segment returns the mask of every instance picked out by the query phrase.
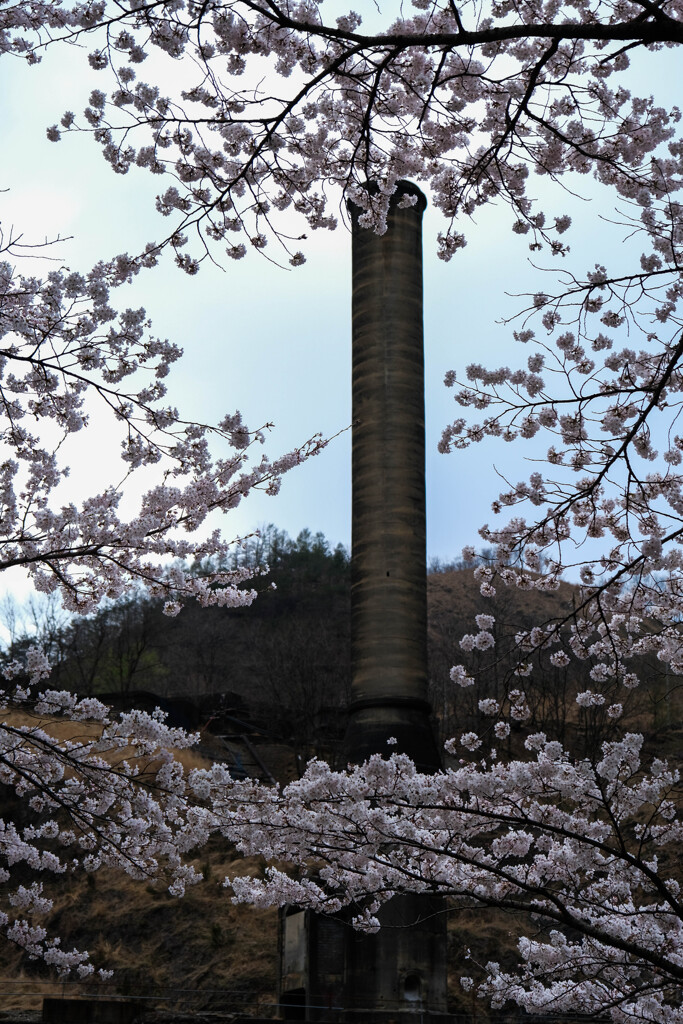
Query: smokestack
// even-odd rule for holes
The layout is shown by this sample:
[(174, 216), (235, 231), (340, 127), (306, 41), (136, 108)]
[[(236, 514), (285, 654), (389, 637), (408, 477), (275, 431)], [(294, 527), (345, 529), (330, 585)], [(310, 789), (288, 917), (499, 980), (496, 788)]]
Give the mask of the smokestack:
[[(438, 771), (441, 761), (431, 727), (427, 690), (426, 543), (422, 268), (421, 223), (427, 200), (416, 186), (401, 181), (391, 203), (386, 234), (380, 236), (359, 226), (360, 209), (351, 204), (353, 261), (352, 610), (352, 697), (345, 746), (346, 760), (359, 763), (374, 753), (388, 755), (395, 751), (408, 754), (422, 771)], [(282, 912), (280, 940), (280, 1006), (285, 1018), (343, 1024), (397, 1024), (449, 1024), (446, 999), (446, 933), (443, 901), (432, 897), (413, 895), (392, 898), (378, 913), (383, 927), (374, 936), (354, 931), (348, 924), (291, 907)], [(403, 197), (416, 197), (415, 205), (403, 207), (399, 203)]]
[[(442, 764), (431, 726), (427, 673), (427, 603), (422, 248), (422, 219), (427, 199), (414, 184), (400, 181), (390, 205), (387, 231), (381, 236), (359, 225), (360, 208), (349, 204), (352, 221), (352, 389), (353, 411), (352, 458), (352, 692), (345, 753), (349, 761), (358, 763), (375, 753), (405, 752), (423, 772), (437, 771)], [(446, 1018), (446, 939), (443, 901), (419, 895), (392, 898), (379, 912), (382, 927), (377, 935), (346, 934), (344, 1003), (347, 1021), (393, 1021), (397, 1012), (406, 1024)], [(413, 205), (401, 205), (405, 197), (415, 197)]]
[[(430, 723), (427, 685), (426, 535), (422, 254), (422, 216), (427, 205), (423, 193), (411, 182), (400, 182), (391, 202), (387, 230), (383, 236), (359, 226), (360, 208), (349, 203), (352, 225), (352, 390), (353, 412), (352, 457), (352, 693), (345, 753), (349, 760), (358, 762), (375, 753), (405, 752), (424, 770), (436, 770), (441, 764)], [(414, 205), (400, 206), (405, 197), (415, 198)], [(387, 738), (395, 736), (398, 745), (387, 748)]]

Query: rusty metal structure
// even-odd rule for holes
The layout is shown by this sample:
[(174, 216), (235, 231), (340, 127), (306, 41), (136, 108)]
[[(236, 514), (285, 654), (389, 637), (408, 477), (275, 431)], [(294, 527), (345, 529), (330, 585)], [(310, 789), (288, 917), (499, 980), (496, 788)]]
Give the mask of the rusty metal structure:
[[(360, 208), (349, 205), (352, 222), (352, 390), (353, 412), (352, 457), (352, 694), (345, 748), (346, 760), (358, 763), (375, 753), (404, 752), (424, 771), (437, 771), (441, 762), (431, 726), (427, 687), (426, 531), (422, 263), (422, 218), (427, 201), (416, 185), (401, 181), (391, 203), (386, 234), (380, 235), (359, 226)], [(382, 929), (375, 936), (358, 933), (344, 923), (289, 908), (280, 921), (280, 1002), (286, 1017), (331, 1022), (397, 1022), (412, 1024), (443, 1020), (446, 1014), (446, 951), (445, 920), (440, 901), (419, 896), (394, 898), (381, 912)]]

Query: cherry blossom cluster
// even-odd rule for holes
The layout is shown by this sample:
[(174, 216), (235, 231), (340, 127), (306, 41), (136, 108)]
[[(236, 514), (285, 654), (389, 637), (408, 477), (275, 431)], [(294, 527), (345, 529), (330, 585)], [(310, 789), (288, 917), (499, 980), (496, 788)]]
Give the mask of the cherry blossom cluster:
[[(540, 624), (515, 637), (516, 668), (504, 698), (482, 695), (477, 707), (501, 741), (530, 714), (527, 690), (537, 653), (561, 670), (572, 658), (589, 666), (590, 683), (575, 696), (578, 708), (620, 718), (622, 703), (607, 694), (637, 685), (636, 659), (653, 654), (672, 674), (683, 671), (680, 611), (683, 598), (683, 432), (678, 425), (683, 387), (681, 296), (683, 143), (677, 134), (680, 112), (633, 93), (626, 78), (631, 50), (655, 51), (683, 43), (682, 0), (582, 0), (537, 2), (413, 0), (412, 9), (390, 10), (382, 30), (365, 32), (355, 12), (328, 20), (319, 0), (193, 2), (21, 0), (0, 10), (0, 53), (36, 63), (47, 47), (71, 41), (103, 77), (78, 114), (68, 111), (46, 131), (52, 142), (77, 131), (90, 133), (116, 174), (140, 167), (159, 178), (158, 212), (169, 224), (165, 238), (79, 275), (61, 269), (40, 280), (17, 274), (9, 257), (0, 270), (0, 395), (6, 459), (0, 467), (0, 567), (26, 566), (41, 591), (60, 590), (67, 608), (84, 613), (137, 578), (166, 599), (169, 615), (191, 594), (206, 604), (251, 601), (243, 571), (194, 576), (170, 559), (221, 560), (228, 549), (217, 533), (198, 542), (191, 537), (213, 510), (229, 511), (255, 486), (277, 493), (281, 474), (323, 446), (319, 437), (277, 462), (245, 460), (261, 438), (233, 414), (216, 427), (185, 422), (164, 403), (164, 376), (180, 352), (150, 335), (143, 310), (113, 311), (109, 291), (153, 264), (169, 245), (181, 270), (194, 275), (208, 253), (238, 259), (278, 242), (292, 267), (304, 263), (304, 231), (335, 227), (341, 194), (363, 208), (362, 224), (381, 232), (398, 181), (407, 177), (422, 183), (445, 218), (439, 254), (448, 260), (465, 245), (462, 222), (491, 200), (508, 204), (511, 229), (536, 250), (564, 256), (570, 217), (541, 207), (528, 182), (591, 174), (630, 210), (644, 246), (638, 268), (616, 274), (597, 264), (580, 280), (566, 274), (558, 294), (536, 293), (513, 338), (526, 349), (522, 365), (492, 369), (477, 364), (447, 378), (462, 412), (443, 434), (441, 450), (525, 439), (542, 458), (527, 480), (507, 482), (492, 508), (498, 524), (480, 531), (496, 558), (475, 570), (485, 598), (502, 586), (554, 593), (568, 565), (580, 571), (583, 589), (572, 621)], [(0, 776), (36, 816), (26, 828), (3, 822), (3, 926), (8, 937), (63, 969), (90, 970), (84, 953), (66, 953), (31, 920), (50, 905), (39, 885), (12, 884), (12, 865), (60, 872), (114, 862), (140, 877), (154, 877), (164, 863), (175, 893), (195, 879), (182, 856), (216, 829), (246, 852), (293, 864), (316, 863), (316, 875), (272, 869), (266, 878), (233, 881), (236, 898), (264, 904), (289, 902), (333, 913), (351, 905), (359, 927), (377, 928), (383, 903), (399, 892), (439, 892), (463, 906), (500, 906), (536, 917), (534, 938), (521, 940), (519, 970), (477, 964), (479, 991), (500, 1005), (508, 998), (533, 1013), (610, 1013), (615, 1021), (679, 1022), (682, 944), (679, 881), (664, 864), (675, 863), (681, 839), (676, 774), (659, 761), (643, 769), (637, 737), (607, 744), (596, 763), (575, 761), (542, 734), (528, 737), (529, 761), (471, 763), (427, 777), (397, 754), (339, 774), (314, 761), (300, 781), (283, 791), (233, 781), (222, 766), (185, 776), (166, 751), (185, 742), (155, 718), (134, 713), (114, 722), (95, 703), (45, 691), (33, 712), (94, 721), (79, 740), (56, 743), (42, 718), (29, 725), (8, 715), (0, 731)], [(119, 485), (77, 506), (57, 501), (63, 443), (86, 426), (88, 394), (108, 407), (122, 431), (122, 482), (139, 468), (160, 473), (133, 518), (121, 521)], [(495, 655), (499, 646), (495, 617), (482, 612), (462, 642), (463, 656)], [(173, 96), (154, 79), (155, 68), (188, 57), (185, 89)], [(7, 669), (7, 677), (41, 679), (47, 667), (38, 650)], [(448, 745), (451, 753), (479, 752), (484, 740), (470, 728)], [(7, 707), (31, 708), (31, 690), (19, 687), (6, 696)], [(453, 683), (470, 688), (476, 679), (466, 665), (456, 665)], [(227, 454), (213, 456), (211, 443), (227, 445)]]
[[(550, 0), (518, 8), (513, 4), (414, 0), (412, 11), (390, 12), (381, 31), (366, 32), (357, 13), (326, 20), (325, 7), (314, 0), (261, 6), (245, 0), (216, 3), (210, 10), (190, 2), (73, 5), (38, 1), (9, 7), (0, 16), (0, 51), (36, 62), (47, 47), (66, 40), (86, 49), (90, 66), (103, 74), (102, 88), (92, 90), (82, 114), (68, 112), (47, 133), (55, 141), (73, 130), (90, 132), (117, 174), (138, 166), (163, 179), (156, 208), (173, 222), (165, 239), (135, 257), (121, 256), (111, 272), (126, 277), (156, 260), (161, 246), (170, 244), (180, 267), (193, 274), (208, 252), (239, 258), (278, 239), (293, 265), (299, 265), (297, 217), (305, 229), (334, 228), (341, 193), (364, 209), (360, 223), (382, 232), (396, 183), (407, 176), (423, 183), (446, 219), (440, 253), (447, 259), (464, 244), (462, 220), (493, 199), (509, 204), (514, 232), (556, 255), (565, 255), (570, 216), (541, 210), (528, 189), (528, 180), (590, 173), (629, 208), (646, 243), (637, 271), (614, 277), (599, 263), (581, 281), (565, 274), (567, 287), (557, 296), (538, 291), (516, 340), (532, 349), (523, 367), (469, 367), (456, 397), (465, 414), (444, 430), (443, 452), (482, 441), (553, 438), (545, 453), (549, 470), (507, 485), (492, 507), (506, 522), (482, 529), (482, 538), (498, 548), (500, 570), (516, 559), (520, 569), (493, 573), (504, 584), (553, 591), (575, 548), (604, 538), (610, 546), (578, 565), (586, 588), (582, 613), (595, 626), (624, 615), (630, 624), (594, 637), (583, 620), (576, 624), (570, 653), (597, 659), (596, 672), (622, 679), (632, 675), (628, 660), (647, 649), (676, 671), (683, 662), (676, 635), (680, 582), (681, 440), (675, 428), (680, 387), (681, 203), (683, 143), (677, 134), (680, 113), (632, 92), (627, 77), (630, 52), (678, 45), (683, 37), (677, 0), (653, 7), (643, 1), (574, 0), (569, 7)], [(141, 513), (194, 526), (218, 500), (228, 504), (253, 485), (254, 475), (236, 481), (228, 497), (161, 487)], [(101, 518), (107, 533), (115, 496), (105, 494), (77, 514), (76, 531), (87, 557), (97, 546)], [(187, 58), (187, 85), (178, 97), (141, 71), (151, 53), (159, 60)], [(124, 413), (129, 429), (127, 456), (132, 466), (154, 461), (160, 452)], [(81, 610), (99, 597), (80, 582), (70, 605)], [(178, 433), (176, 415), (156, 410), (154, 426)], [(196, 459), (205, 459), (203, 440), (184, 436)], [(216, 469), (229, 476), (239, 464), (239, 454)], [(12, 466), (4, 468), (9, 501), (14, 500)], [(646, 625), (654, 605), (658, 610), (657, 638)], [(494, 576), (480, 581), (485, 596), (495, 592)], [(38, 571), (35, 583), (45, 590), (55, 581)], [(141, 561), (136, 570), (157, 582), (153, 569)], [(199, 234), (199, 247), (189, 251), (190, 227)], [(77, 424), (80, 412), (78, 405), (62, 413)], [(524, 503), (534, 507), (531, 519), (517, 514)], [(266, 464), (254, 472), (264, 481), (272, 471)], [(55, 520), (59, 537), (72, 524)], [(142, 528), (136, 519), (123, 545)], [(36, 473), (55, 473), (49, 459)], [(125, 359), (106, 371), (121, 374)], [(183, 544), (163, 553), (182, 556)], [(183, 580), (179, 590), (202, 585)]]
[[(536, 467), (527, 480), (509, 483), (491, 506), (501, 525), (483, 525), (479, 534), (496, 551), (493, 563), (475, 568), (483, 596), (492, 597), (500, 586), (553, 592), (569, 567), (581, 576), (581, 596), (572, 624), (555, 622), (548, 635), (537, 631), (530, 645), (519, 644), (521, 659), (563, 638), (563, 651), (556, 654), (554, 664), (568, 656), (591, 663), (590, 676), (597, 684), (615, 681), (630, 688), (637, 680), (634, 666), (642, 655), (655, 655), (673, 674), (683, 670), (683, 649), (679, 630), (681, 598), (683, 479), (679, 469), (683, 442), (677, 431), (683, 385), (680, 363), (683, 352), (679, 270), (672, 254), (666, 267), (660, 259), (655, 280), (647, 272), (611, 279), (602, 265), (554, 296), (537, 293), (514, 339), (529, 351), (526, 369), (467, 367), (466, 382), (455, 393), (456, 402), (466, 410), (486, 410), (486, 418), (472, 423), (461, 416), (445, 430), (440, 449), (465, 448), (486, 438), (533, 442)], [(456, 374), (447, 374), (446, 386), (457, 385)], [(480, 647), (486, 636), (470, 641)]]
[[(23, 253), (11, 237), (4, 240), (0, 276), (0, 436), (4, 460), (0, 466), (0, 568), (25, 567), (39, 592), (59, 592), (65, 608), (83, 614), (139, 583), (165, 600), (165, 613), (175, 615), (189, 597), (205, 605), (236, 606), (249, 604), (257, 593), (247, 585), (260, 571), (243, 566), (225, 570), (231, 545), (216, 530), (201, 532), (211, 512), (229, 512), (255, 487), (276, 494), (283, 474), (325, 447), (320, 436), (278, 459), (250, 458), (265, 435), (250, 431), (237, 411), (214, 426), (184, 421), (165, 401), (165, 378), (182, 351), (176, 346), (153, 336), (143, 308), (116, 312), (110, 302), (113, 289), (157, 260), (151, 253), (142, 260), (113, 259), (82, 275), (63, 268), (40, 278), (20, 273), (13, 265)], [(93, 973), (87, 951), (63, 949), (59, 936), (50, 935), (42, 920), (53, 905), (48, 893), (50, 875), (114, 866), (141, 880), (164, 879), (175, 896), (200, 878), (185, 856), (209, 836), (210, 813), (188, 797), (182, 765), (172, 755), (197, 739), (164, 725), (163, 715), (133, 711), (113, 718), (98, 701), (36, 687), (50, 675), (46, 654), (35, 648), (4, 666), (5, 689), (0, 691), (0, 782), (10, 791), (0, 823), (0, 930), (6, 938), (62, 972)], [(64, 499), (68, 456), (78, 458), (77, 438), (98, 400), (119, 433), (121, 462), (110, 487), (78, 504)], [(134, 515), (126, 519), (118, 512), (125, 491), (138, 475), (148, 486)], [(56, 715), (72, 723), (69, 740), (52, 733)]]
[[(634, 93), (627, 77), (631, 50), (656, 51), (683, 41), (679, 0), (653, 6), (645, 1), (572, 0), (570, 6), (548, 0), (519, 8), (508, 0), (454, 5), (446, 0), (414, 0), (412, 10), (390, 11), (380, 31), (365, 31), (358, 13), (330, 19), (316, 0), (260, 6), (248, 0), (224, 0), (207, 9), (193, 2), (109, 4), (35, 0), (0, 13), (0, 51), (34, 62), (60, 41), (77, 43), (103, 78), (80, 114), (69, 111), (47, 133), (55, 141), (74, 130), (90, 133), (117, 174), (138, 166), (159, 177), (158, 212), (172, 222), (166, 237), (136, 257), (122, 256), (106, 272), (125, 277), (156, 260), (163, 245), (171, 245), (179, 266), (193, 274), (209, 253), (239, 258), (278, 240), (292, 265), (302, 264), (297, 223), (305, 230), (334, 227), (341, 195), (364, 208), (361, 223), (382, 232), (397, 181), (409, 177), (423, 184), (446, 219), (440, 254), (447, 259), (465, 243), (462, 222), (491, 200), (509, 204), (513, 232), (529, 239), (530, 249), (564, 255), (571, 219), (566, 213), (540, 209), (528, 181), (590, 173), (624, 205), (645, 242), (637, 270), (615, 276), (599, 263), (580, 280), (567, 273), (561, 293), (537, 292), (514, 340), (531, 350), (521, 367), (469, 366), (455, 396), (464, 413), (443, 431), (442, 452), (481, 442), (551, 439), (543, 451), (548, 466), (522, 481), (510, 481), (492, 505), (501, 525), (482, 527), (483, 540), (498, 549), (498, 567), (480, 583), (485, 597), (494, 594), (497, 583), (552, 592), (568, 565), (580, 570), (585, 589), (568, 654), (594, 660), (596, 676), (631, 680), (633, 657), (654, 653), (673, 672), (683, 664), (677, 633), (680, 592), (683, 441), (676, 428), (682, 347), (680, 332), (683, 143), (677, 134), (681, 114)], [(196, 526), (207, 508), (235, 501), (259, 479), (277, 491), (269, 464), (235, 479), (229, 494), (163, 487), (151, 495), (140, 516)], [(110, 529), (115, 495), (104, 494), (78, 513), (75, 531), (86, 559)], [(187, 78), (181, 95), (170, 94), (144, 69), (185, 57)], [(127, 454), (131, 466), (154, 462), (160, 451), (125, 413), (129, 431)], [(82, 610), (105, 593), (80, 579), (70, 606)], [(174, 413), (156, 409), (154, 427), (183, 433)], [(182, 439), (201, 463), (207, 451), (191, 424)], [(240, 466), (240, 451), (215, 470), (228, 477)], [(137, 518), (121, 540), (127, 551), (142, 527)], [(47, 523), (60, 539), (73, 525), (58, 518)], [(214, 589), (183, 579), (178, 589), (203, 587), (202, 600), (213, 599)], [(157, 540), (165, 555), (183, 556), (184, 546)], [(154, 569), (141, 559), (135, 570), (158, 585)], [(10, 505), (14, 498), (13, 468), (3, 470)], [(56, 584), (40, 570), (35, 583), (44, 590)], [(62, 416), (79, 422), (78, 392), (75, 410), (67, 404)], [(33, 471), (47, 477), (56, 470), (49, 459)], [(157, 379), (145, 403), (159, 399)], [(217, 540), (202, 554), (220, 554)], [(125, 358), (106, 370), (121, 373)], [(189, 248), (193, 227), (199, 243)]]
[[(595, 626), (586, 616), (577, 623), (556, 618), (542, 625), (511, 633), (497, 625), (494, 615), (478, 614), (474, 619), (479, 632), (465, 634), (458, 640), (464, 661), (454, 665), (450, 672), (451, 681), (464, 690), (482, 684), (474, 703), (469, 701), (469, 719), (477, 721), (480, 734), (470, 730), (447, 742), (447, 748), (455, 757), (463, 752), (459, 748), (477, 750), (488, 737), (506, 741), (513, 727), (538, 728), (538, 723), (544, 721), (544, 708), (548, 699), (556, 706), (558, 699), (563, 705), (561, 716), (554, 714), (555, 728), (562, 721), (590, 727), (592, 743), (615, 734), (614, 726), (625, 714), (623, 690), (629, 691), (638, 685), (639, 679), (635, 671), (615, 676), (602, 656), (618, 643), (618, 630), (624, 621), (614, 618), (609, 627), (604, 622)], [(629, 648), (628, 657), (633, 659), (660, 649), (663, 641), (659, 633), (644, 632), (644, 624), (631, 625), (631, 630), (641, 633)], [(564, 670), (574, 662), (573, 676), (560, 684), (556, 670)], [(492, 578), (494, 570), (482, 565), (475, 571), (480, 578)], [(510, 584), (516, 579), (513, 571), (503, 568), (499, 570)], [(574, 659), (589, 662), (577, 673)], [(601, 710), (587, 721), (582, 712)], [(459, 715), (468, 714), (461, 706)]]
[[(540, 733), (526, 738), (530, 760), (501, 763), (495, 757), (423, 776), (404, 755), (374, 756), (366, 764), (337, 773), (318, 760), (310, 763), (303, 777), (280, 792), (253, 782), (229, 783), (222, 767), (192, 773), (188, 781), (198, 797), (211, 798), (221, 833), (247, 854), (259, 853), (280, 866), (268, 870), (265, 878), (243, 877), (227, 881), (237, 900), (262, 906), (291, 903), (333, 915), (350, 906), (356, 927), (373, 931), (380, 925), (382, 905), (398, 893), (437, 893), (449, 897), (455, 907), (500, 907), (535, 918), (534, 938), (520, 938), (517, 970), (502, 970), (498, 963), (469, 964), (463, 986), (472, 987), (475, 972), (480, 994), (499, 1006), (511, 999), (531, 1014), (609, 1014), (614, 1021), (680, 1022), (683, 923), (677, 860), (683, 829), (680, 812), (678, 773), (658, 759), (647, 770), (641, 763), (641, 736), (627, 735), (620, 742), (606, 743), (596, 763), (572, 760), (560, 745)], [(288, 872), (286, 864), (309, 865), (308, 873)]]
[[(0, 16), (0, 51), (35, 62), (60, 39), (80, 44), (92, 68), (103, 73), (103, 88), (92, 91), (80, 115), (68, 110), (47, 132), (54, 142), (73, 130), (91, 133), (114, 172), (124, 175), (132, 166), (174, 179), (160, 188), (156, 208), (175, 222), (165, 239), (174, 249), (178, 265), (192, 275), (210, 248), (237, 259), (277, 239), (293, 266), (303, 263), (295, 222), (306, 230), (335, 227), (341, 190), (366, 211), (361, 222), (382, 231), (397, 180), (409, 178), (425, 183), (446, 219), (439, 252), (447, 260), (466, 243), (458, 222), (492, 200), (503, 200), (512, 209), (511, 229), (530, 238), (530, 248), (565, 254), (569, 215), (545, 213), (527, 190), (531, 170), (550, 178), (591, 172), (626, 200), (642, 206), (645, 229), (658, 236), (665, 260), (680, 243), (680, 232), (662, 232), (662, 211), (670, 211), (680, 184), (682, 149), (675, 135), (679, 114), (633, 94), (622, 82), (632, 48), (656, 49), (682, 41), (677, 0), (667, 3), (666, 12), (643, 1), (575, 0), (568, 6), (549, 0), (522, 7), (498, 0), (482, 5), (470, 0), (456, 6), (446, 0), (413, 0), (413, 11), (388, 8), (381, 30), (364, 31), (361, 16), (354, 12), (327, 20), (323, 3), (310, 0), (259, 5), (249, 0), (224, 0), (210, 7), (183, 0), (166, 5), (148, 2), (71, 4), (66, 0), (27, 0), (7, 7)], [(187, 58), (188, 78), (180, 95), (170, 95), (143, 67), (150, 54), (165, 59)], [(194, 254), (187, 250), (189, 227), (196, 228), (201, 242)], [(368, 179), (380, 185), (371, 197), (363, 186)], [(659, 250), (650, 257), (649, 269), (656, 273)]]
[[(18, 821), (0, 819), (0, 929), (8, 940), (22, 947), (31, 958), (40, 958), (61, 973), (75, 972), (83, 978), (95, 972), (86, 950), (63, 949), (59, 936), (50, 935), (42, 920), (53, 906), (48, 893), (50, 876), (115, 866), (137, 879), (164, 882), (173, 895), (182, 895), (186, 886), (202, 880), (185, 856), (210, 835), (211, 814), (187, 796), (183, 767), (173, 754), (193, 744), (198, 738), (166, 725), (162, 713), (129, 712), (113, 719), (108, 709), (93, 698), (78, 700), (72, 693), (7, 686), (0, 693), (0, 708), (4, 719), (0, 731), (0, 779), (24, 809)], [(35, 681), (49, 673), (49, 666), (39, 650), (32, 650), (24, 667)], [(71, 740), (57, 739), (51, 728), (60, 716), (74, 723)], [(5, 671), (6, 678), (15, 674), (18, 666)], [(111, 972), (99, 970), (104, 978)]]
[[(243, 587), (251, 574), (244, 568), (201, 576), (183, 567), (189, 561), (225, 561), (229, 547), (216, 530), (197, 540), (197, 533), (213, 511), (229, 512), (255, 487), (276, 494), (283, 474), (325, 446), (320, 436), (276, 460), (249, 457), (264, 438), (263, 431), (250, 432), (237, 412), (215, 426), (183, 421), (176, 409), (164, 403), (166, 374), (182, 352), (176, 345), (152, 336), (143, 308), (116, 312), (111, 304), (111, 291), (141, 269), (142, 263), (120, 259), (100, 263), (87, 274), (55, 269), (42, 279), (19, 274), (8, 257), (0, 266), (0, 440), (7, 455), (0, 466), (0, 569), (25, 566), (39, 592), (59, 591), (66, 609), (86, 614), (104, 598), (117, 598), (136, 579), (167, 600), (167, 612), (174, 614), (186, 598), (194, 597), (204, 604), (237, 605), (251, 602), (254, 592)], [(68, 474), (68, 440), (87, 426), (94, 400), (98, 400), (119, 430), (121, 462), (117, 482), (79, 504), (64, 502), (62, 484)], [(142, 496), (137, 513), (127, 520), (118, 513), (124, 485), (137, 471), (157, 476), (157, 483)], [(13, 256), (11, 238), (5, 244), (5, 256)], [(218, 458), (214, 450), (218, 444), (224, 449)]]

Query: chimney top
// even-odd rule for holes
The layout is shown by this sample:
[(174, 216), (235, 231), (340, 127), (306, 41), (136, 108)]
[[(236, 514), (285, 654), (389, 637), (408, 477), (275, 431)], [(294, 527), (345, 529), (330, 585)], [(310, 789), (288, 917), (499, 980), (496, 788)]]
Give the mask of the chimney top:
[[(407, 180), (401, 179), (396, 182), (396, 189), (390, 198), (390, 209), (393, 209), (404, 196), (414, 195), (417, 199), (416, 208), (421, 215), (427, 207), (427, 200), (424, 194), (416, 184)], [(371, 195), (375, 195), (379, 190), (379, 185), (375, 180), (364, 183), (362, 187)], [(352, 209), (358, 209), (357, 205), (350, 199), (347, 205)]]

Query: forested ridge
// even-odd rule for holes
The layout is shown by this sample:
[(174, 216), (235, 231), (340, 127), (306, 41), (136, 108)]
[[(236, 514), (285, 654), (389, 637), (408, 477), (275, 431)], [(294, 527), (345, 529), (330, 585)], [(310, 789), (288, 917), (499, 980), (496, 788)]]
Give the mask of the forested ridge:
[[(52, 663), (51, 685), (125, 706), (154, 705), (155, 698), (179, 725), (216, 732), (235, 731), (234, 721), (254, 727), (261, 741), (287, 745), (300, 767), (313, 755), (336, 761), (345, 724), (351, 673), (350, 646), (351, 571), (349, 553), (342, 545), (332, 546), (323, 534), (304, 529), (295, 540), (271, 524), (236, 548), (230, 568), (268, 566), (256, 583), (260, 596), (250, 607), (202, 608), (191, 601), (175, 618), (163, 614), (163, 603), (138, 590), (86, 617), (65, 617), (53, 603), (35, 604), (26, 612), (5, 601), (4, 619), (10, 638), (1, 655), (4, 663), (22, 656), (37, 640)], [(470, 562), (433, 560), (428, 571), (428, 665), (435, 728), (441, 741), (471, 728), (487, 736), (487, 719), (480, 709), (482, 699), (509, 700), (523, 682), (528, 714), (513, 720), (512, 734), (498, 746), (510, 753), (520, 745), (514, 739), (539, 730), (591, 756), (603, 742), (636, 727), (669, 755), (678, 756), (681, 710), (678, 680), (654, 657), (638, 662), (646, 684), (630, 692), (618, 688), (623, 712), (616, 723), (607, 713), (610, 695), (602, 706), (580, 707), (574, 698), (589, 687), (592, 658), (558, 667), (543, 648), (530, 655), (524, 678), (519, 680), (519, 636), (539, 621), (560, 623), (566, 631), (574, 621), (579, 589), (566, 582), (551, 594), (503, 587), (485, 601), (496, 646), (491, 649), (469, 649), (465, 638), (473, 632), (482, 604), (476, 566), (486, 564), (492, 553), (483, 551)], [(456, 686), (450, 677), (451, 666), (465, 662), (478, 686)]]

